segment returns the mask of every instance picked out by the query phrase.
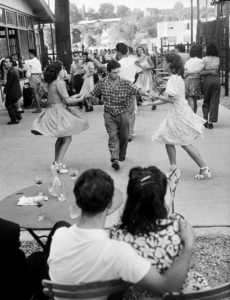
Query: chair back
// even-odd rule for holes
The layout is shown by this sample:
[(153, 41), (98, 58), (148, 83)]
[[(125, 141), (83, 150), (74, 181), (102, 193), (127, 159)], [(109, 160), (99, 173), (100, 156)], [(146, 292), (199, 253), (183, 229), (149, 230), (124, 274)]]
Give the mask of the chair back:
[(101, 282), (95, 282), (80, 284), (62, 284), (50, 281), (51, 280), (42, 280), (43, 289), (43, 293), (48, 296), (52, 298), (56, 297), (60, 299), (96, 299), (101, 297), (105, 297), (115, 293), (121, 292), (128, 288), (132, 284), (119, 280), (113, 280)]
[(210, 289), (202, 291), (200, 291), (192, 293), (184, 293), (186, 294), (180, 293), (168, 293), (164, 294), (163, 299), (164, 300), (229, 300), (230, 298), (230, 283), (226, 283), (228, 284), (224, 284), (215, 288)]

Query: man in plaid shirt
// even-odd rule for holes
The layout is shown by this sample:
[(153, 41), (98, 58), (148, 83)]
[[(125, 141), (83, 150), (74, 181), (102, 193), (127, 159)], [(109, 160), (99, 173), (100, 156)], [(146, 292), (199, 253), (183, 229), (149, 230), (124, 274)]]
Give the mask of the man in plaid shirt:
[(92, 94), (97, 97), (101, 95), (103, 96), (104, 106), (104, 115), (105, 125), (107, 132), (109, 136), (109, 140), (108, 144), (111, 157), (112, 167), (117, 171), (120, 167), (118, 161), (124, 161), (125, 159), (127, 149), (129, 134), (129, 112), (132, 99), (132, 96), (137, 94), (138, 92), (144, 95), (148, 96), (148, 94), (143, 90), (137, 87), (129, 81), (119, 77), (119, 71), (120, 65), (117, 61), (113, 60), (107, 64), (108, 77), (101, 79), (94, 88), (93, 93), (85, 96), (86, 98), (92, 96)]

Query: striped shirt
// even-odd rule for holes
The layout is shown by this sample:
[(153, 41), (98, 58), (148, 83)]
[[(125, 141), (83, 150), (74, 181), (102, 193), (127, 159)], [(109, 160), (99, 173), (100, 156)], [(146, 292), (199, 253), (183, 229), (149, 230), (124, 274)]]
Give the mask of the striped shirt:
[(136, 93), (138, 92), (139, 88), (138, 88), (128, 80), (123, 79), (119, 78), (119, 83), (114, 87), (111, 83), (109, 76), (105, 78), (101, 79), (94, 88), (93, 93), (96, 97), (101, 95), (103, 96), (104, 106), (104, 111), (111, 114), (111, 115), (115, 116), (125, 112), (129, 111), (130, 107), (130, 104), (132, 100), (132, 96), (137, 94)]

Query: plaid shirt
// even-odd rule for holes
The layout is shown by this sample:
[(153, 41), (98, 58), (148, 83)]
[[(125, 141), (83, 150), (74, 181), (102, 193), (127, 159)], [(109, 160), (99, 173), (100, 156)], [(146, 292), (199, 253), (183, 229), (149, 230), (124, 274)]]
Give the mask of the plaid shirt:
[(101, 79), (94, 88), (93, 93), (96, 96), (102, 95), (103, 96), (104, 106), (104, 111), (111, 114), (111, 115), (115, 116), (125, 112), (129, 111), (130, 105), (132, 98), (132, 96), (136, 94), (138, 92), (139, 88), (138, 88), (133, 84), (129, 81), (124, 79), (119, 78), (119, 83), (114, 87), (111, 83), (108, 77)]

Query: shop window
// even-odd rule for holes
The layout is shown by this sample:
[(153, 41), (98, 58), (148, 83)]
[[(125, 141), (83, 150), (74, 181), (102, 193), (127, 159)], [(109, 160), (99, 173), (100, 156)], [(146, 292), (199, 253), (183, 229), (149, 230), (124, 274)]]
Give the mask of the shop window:
[(21, 47), (21, 55), (26, 59), (30, 58), (29, 57), (29, 48), (28, 35), (26, 30), (19, 30), (20, 39)]
[(9, 27), (8, 31), (9, 39), (10, 55), (13, 55), (18, 54), (18, 47), (17, 32), (15, 29), (10, 29)]
[(0, 8), (0, 23), (6, 24), (5, 23), (5, 16), (4, 9)]
[(34, 49), (35, 47), (34, 39), (34, 35), (33, 31), (28, 31), (29, 41), (29, 47), (30, 49)]
[(27, 27), (32, 29), (34, 24), (33, 23), (33, 18), (29, 17), (26, 17), (26, 25)]
[(15, 25), (15, 26), (17, 25), (16, 18), (16, 13), (9, 11), (6, 10), (6, 23), (11, 25)]
[(5, 29), (4, 27), (0, 27), (0, 58), (4, 58), (8, 56), (7, 42), (6, 38), (6, 34)]
[(22, 27), (26, 27), (26, 21), (25, 16), (21, 15), (18, 15), (18, 26)]

